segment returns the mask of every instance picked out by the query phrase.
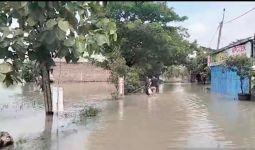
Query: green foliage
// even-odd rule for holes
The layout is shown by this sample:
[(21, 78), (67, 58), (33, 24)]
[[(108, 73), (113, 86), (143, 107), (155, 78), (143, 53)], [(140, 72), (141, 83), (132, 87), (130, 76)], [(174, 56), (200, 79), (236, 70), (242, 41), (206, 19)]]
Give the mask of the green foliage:
[[(108, 45), (117, 37), (115, 23), (109, 19), (105, 18), (104, 14), (105, 9), (96, 2), (76, 2), (74, 1), (70, 2), (56, 1), (52, 2), (50, 1), (40, 2), (31, 1), (27, 2), (0, 2), (1, 7), (0, 22), (1, 20), (0, 31), (3, 34), (0, 38), (0, 59), (4, 59), (7, 63), (8, 60), (12, 66), (12, 73), (6, 74), (6, 76), (10, 76), (4, 80), (17, 78), (15, 76), (21, 68), (23, 62), (27, 59), (40, 64), (46, 62), (48, 70), (54, 63), (54, 58), (65, 58), (67, 62), (71, 62), (76, 63), (81, 56), (87, 51), (90, 55), (96, 53), (100, 53), (103, 46)], [(9, 28), (13, 19), (17, 19), (19, 27), (15, 28)], [(91, 15), (87, 13), (91, 11)], [(13, 36), (7, 36), (11, 34)], [(10, 81), (11, 84), (14, 81)]]
[(207, 59), (209, 51), (209, 49), (206, 49), (202, 47), (198, 47), (197, 42), (196, 44), (196, 40), (195, 42), (191, 43), (189, 47), (191, 51), (196, 52), (196, 57), (192, 58), (187, 58), (185, 64), (185, 65), (190, 73), (191, 74), (201, 74), (202, 77), (207, 77), (205, 78), (210, 79), (210, 69), (207, 65)]
[(26, 62), (25, 62), (21, 68), (21, 79), (24, 79), (26, 83), (27, 82), (35, 82), (36, 80), (36, 78), (39, 74), (39, 69), (37, 67), (35, 62), (33, 61), (28, 61)]
[(139, 88), (142, 86), (140, 78), (139, 70), (136, 69), (138, 68), (130, 68), (128, 71), (127, 75), (125, 77), (125, 88), (126, 92), (124, 93), (129, 93), (134, 92)]
[(80, 116), (81, 118), (85, 118), (97, 116), (97, 114), (101, 111), (97, 108), (93, 107), (89, 106), (91, 107), (84, 107), (80, 112)]
[(255, 87), (255, 70), (252, 69), (251, 74), (251, 89), (253, 89), (254, 91)]
[(177, 65), (172, 65), (168, 67), (167, 68), (165, 72), (164, 71), (164, 76), (169, 79), (169, 78), (174, 77), (180, 77), (184, 78), (183, 77), (188, 75), (188, 71), (186, 67), (185, 66)]
[[(101, 63), (98, 63), (98, 65), (106, 69), (107, 69), (111, 70), (111, 74), (110, 79), (113, 84), (114, 82), (115, 87), (117, 90), (118, 92), (118, 79), (119, 77), (123, 77), (125, 76), (127, 72), (128, 66), (126, 66), (126, 62), (124, 58), (121, 56), (117, 46), (114, 46), (113, 51), (107, 53), (105, 61)], [(111, 47), (110, 49), (112, 50)]]
[[(188, 42), (183, 38), (184, 36), (185, 29), (178, 27), (172, 27), (167, 25), (168, 23), (176, 21), (184, 21), (188, 17), (181, 17), (174, 12), (172, 8), (168, 8), (165, 3), (153, 2), (107, 2), (107, 15), (116, 20), (117, 24), (117, 31), (120, 38), (118, 39), (120, 48), (118, 49), (121, 55), (125, 60), (127, 66), (132, 70), (136, 70), (137, 74), (133, 74), (135, 79), (139, 80), (146, 75), (154, 75), (158, 76), (163, 73), (165, 66), (182, 63), (185, 59), (190, 50), (187, 48)], [(136, 77), (139, 76), (139, 79)]]
[(244, 79), (251, 76), (251, 70), (252, 64), (250, 59), (245, 55), (239, 55), (235, 56), (231, 56), (226, 59), (224, 64), (226, 68), (236, 72), (239, 77), (240, 77), (241, 87), (242, 94), (244, 93), (243, 90), (243, 86), (242, 84)]
[(187, 19), (187, 16), (181, 17), (174, 12), (172, 8), (168, 8), (165, 4), (156, 2), (124, 2), (126, 3), (120, 2), (109, 2), (107, 5), (109, 9), (108, 10), (108, 15), (112, 18), (116, 19), (117, 20), (130, 21), (134, 21), (138, 19), (139, 19), (143, 22), (148, 21), (149, 23), (154, 22), (158, 22), (162, 24), (166, 25), (166, 23), (173, 21), (183, 21)]

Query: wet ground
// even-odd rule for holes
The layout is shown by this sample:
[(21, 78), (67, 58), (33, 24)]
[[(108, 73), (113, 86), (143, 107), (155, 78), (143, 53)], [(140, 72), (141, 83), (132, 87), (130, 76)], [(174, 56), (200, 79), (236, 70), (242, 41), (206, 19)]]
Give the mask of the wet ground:
[[(77, 91), (79, 87), (89, 87), (88, 85), (64, 85), (64, 110), (64, 112), (51, 118), (45, 118), (41, 96), (32, 92), (24, 92), (28, 89), (13, 88), (12, 90), (0, 90), (3, 99), (0, 103), (0, 130), (4, 130), (10, 132), (17, 141), (13, 149), (50, 150), (112, 150), (162, 150), (182, 148), (255, 148), (255, 102), (238, 101), (231, 98), (211, 93), (207, 90), (205, 86), (200, 86), (193, 84), (165, 84), (163, 87), (163, 93), (149, 97), (144, 94), (129, 95), (121, 100), (115, 101), (108, 100), (111, 90), (106, 88), (95, 90), (94, 96), (90, 95), (84, 97), (83, 90)], [(79, 120), (77, 112), (84, 104), (98, 107), (102, 110), (97, 117), (83, 120)], [(93, 86), (104, 87), (101, 85), (93, 84)], [(65, 93), (73, 93), (72, 90), (77, 94), (69, 94), (65, 95)], [(96, 96), (98, 90), (100, 96)]]

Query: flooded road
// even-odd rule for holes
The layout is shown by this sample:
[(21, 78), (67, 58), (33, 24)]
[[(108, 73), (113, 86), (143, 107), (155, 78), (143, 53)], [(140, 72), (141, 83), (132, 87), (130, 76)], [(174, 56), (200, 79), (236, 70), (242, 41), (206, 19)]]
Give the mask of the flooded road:
[[(4, 130), (9, 132), (13, 135), (15, 139), (25, 139), (25, 141), (19, 140), (19, 143), (15, 145), (14, 149), (31, 149), (68, 150), (72, 149), (79, 150), (153, 150), (158, 149), (163, 150), (181, 148), (255, 148), (255, 102), (238, 101), (230, 98), (211, 93), (203, 86), (187, 84), (165, 84), (163, 87), (163, 93), (149, 97), (144, 94), (129, 95), (118, 101), (111, 101), (107, 100), (107, 90), (101, 90), (106, 95), (97, 97), (91, 101), (85, 101), (89, 97), (93, 99), (91, 95), (83, 97), (82, 91), (75, 94), (69, 94), (65, 96), (65, 87), (64, 90), (64, 102), (65, 112), (51, 118), (45, 118), (43, 106), (36, 98), (31, 98), (24, 100), (28, 104), (23, 106), (26, 109), (14, 108), (7, 108), (2, 106), (0, 117), (1, 121), (0, 126), (0, 130)], [(79, 107), (82, 104), (95, 105), (101, 109), (101, 113), (96, 117), (78, 122), (74, 121), (77, 116), (75, 112), (75, 106)], [(6, 97), (12, 102), (17, 102), (20, 97), (11, 97), (9, 93), (5, 92)], [(79, 85), (70, 85), (68, 91), (70, 92)], [(20, 93), (19, 89), (12, 90), (16, 95)], [(106, 100), (96, 101), (98, 98)]]

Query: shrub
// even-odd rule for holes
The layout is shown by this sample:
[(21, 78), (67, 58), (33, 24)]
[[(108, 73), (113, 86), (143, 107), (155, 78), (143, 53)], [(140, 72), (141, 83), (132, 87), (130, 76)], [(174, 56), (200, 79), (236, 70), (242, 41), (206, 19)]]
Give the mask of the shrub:
[(140, 75), (138, 70), (134, 68), (130, 68), (125, 78), (125, 93), (131, 93), (135, 91), (142, 86), (140, 79)]

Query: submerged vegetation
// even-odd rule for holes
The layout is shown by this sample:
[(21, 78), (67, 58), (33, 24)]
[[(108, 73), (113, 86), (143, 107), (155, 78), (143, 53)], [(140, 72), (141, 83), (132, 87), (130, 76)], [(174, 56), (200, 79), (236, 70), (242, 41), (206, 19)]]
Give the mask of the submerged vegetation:
[(89, 118), (97, 116), (98, 114), (101, 110), (100, 109), (93, 106), (86, 106), (81, 110), (80, 111), (79, 115), (81, 119), (82, 118)]

